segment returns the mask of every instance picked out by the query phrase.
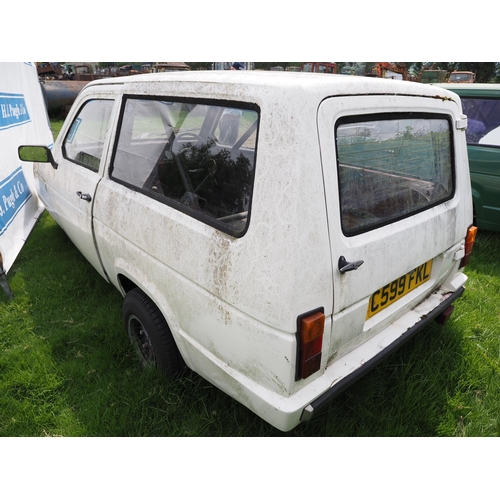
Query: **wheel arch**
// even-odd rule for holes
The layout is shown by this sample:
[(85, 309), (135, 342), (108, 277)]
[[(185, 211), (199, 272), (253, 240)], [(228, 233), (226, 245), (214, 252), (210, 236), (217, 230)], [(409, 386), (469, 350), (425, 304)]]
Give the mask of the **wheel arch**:
[(175, 318), (174, 312), (168, 303), (167, 297), (157, 288), (153, 282), (148, 282), (149, 287), (144, 283), (136, 279), (134, 279), (120, 272), (117, 276), (117, 280), (123, 296), (124, 296), (132, 290), (137, 288), (143, 293), (148, 296), (149, 299), (153, 301), (160, 310), (165, 319), (165, 320), (175, 336), (172, 323)]
[(162, 312), (154, 301), (142, 290), (138, 287), (134, 287), (124, 297), (122, 309), (122, 318), (125, 329), (137, 353), (143, 368), (152, 363), (169, 376), (177, 375), (185, 368), (186, 364), (179, 350), (170, 328)]
[(149, 297), (149, 298), (158, 308), (162, 314), (173, 336), (175, 343), (181, 351), (181, 353), (184, 357), (182, 350), (182, 342), (179, 341), (179, 332), (180, 325), (175, 311), (171, 308), (167, 298), (152, 282), (149, 287), (143, 285), (139, 280), (131, 278), (123, 273), (118, 273), (117, 277), (117, 281), (123, 297), (132, 290), (137, 289)]
[(122, 274), (118, 274), (117, 279), (121, 289), (123, 296), (124, 296), (133, 289), (136, 288), (140, 288), (135, 282), (128, 277)]

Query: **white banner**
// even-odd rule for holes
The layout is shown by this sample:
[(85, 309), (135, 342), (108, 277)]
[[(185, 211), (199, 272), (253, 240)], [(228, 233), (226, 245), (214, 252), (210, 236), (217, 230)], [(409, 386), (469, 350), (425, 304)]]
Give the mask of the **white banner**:
[(53, 137), (37, 73), (35, 63), (0, 63), (0, 253), (4, 271), (8, 272), (39, 217), (43, 211), (43, 207), (37, 195), (33, 175), (33, 164), (21, 161), (18, 156), (18, 146), (23, 145), (38, 145), (53, 146)]

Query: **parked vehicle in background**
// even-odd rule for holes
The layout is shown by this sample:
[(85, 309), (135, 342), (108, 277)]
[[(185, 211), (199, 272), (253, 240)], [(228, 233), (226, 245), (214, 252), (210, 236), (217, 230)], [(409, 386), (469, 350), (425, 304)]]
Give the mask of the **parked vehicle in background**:
[(500, 231), (500, 84), (447, 84), (441, 86), (459, 95), (462, 101), (463, 112), (468, 116), (468, 126), (466, 133), (475, 222), (479, 229)]
[(86, 82), (94, 80), (103, 78), (103, 76), (94, 72), (92, 67), (88, 65), (71, 65), (71, 71), (73, 76), (71, 79), (78, 81), (84, 81)]
[(444, 83), (448, 80), (449, 72), (445, 70), (430, 69), (426, 69), (421, 71), (419, 78), (420, 83), (430, 84), (431, 83)]
[(36, 65), (37, 73), (40, 80), (49, 79), (62, 79), (65, 72), (65, 69), (61, 63), (53, 62), (37, 62)]
[(304, 72), (320, 73), (333, 74), (337, 74), (337, 65), (332, 62), (304, 62), (301, 66), (301, 71)]
[(189, 71), (190, 69), (189, 65), (188, 65), (183, 62), (157, 62), (152, 65), (151, 72), (154, 73), (158, 73), (174, 71)]
[(341, 74), (385, 78), (399, 80), (408, 80), (408, 72), (405, 64), (396, 62), (377, 62), (373, 63), (367, 62), (356, 62), (354, 63), (348, 63), (340, 69)]
[(398, 62), (377, 62), (372, 69), (373, 75), (382, 78), (388, 78), (398, 80), (408, 80), (408, 72), (405, 64)]
[(464, 84), (469, 83), (473, 83), (475, 82), (476, 74), (470, 71), (453, 71), (450, 75), (447, 82), (450, 83), (459, 83)]
[(446, 90), (414, 83), (375, 78), (240, 71), (153, 73), (91, 82), (77, 98), (52, 150), (39, 146), (20, 147), (20, 158), (51, 162), (34, 164), (39, 192), (45, 206), (96, 270), (123, 294), (123, 322), (143, 365), (154, 365), (172, 375), (187, 366), (284, 432), (308, 419), (346, 387), (433, 320), (446, 321), (467, 280), (463, 269), (470, 257), (475, 233), (465, 139), (466, 122), (457, 96)]

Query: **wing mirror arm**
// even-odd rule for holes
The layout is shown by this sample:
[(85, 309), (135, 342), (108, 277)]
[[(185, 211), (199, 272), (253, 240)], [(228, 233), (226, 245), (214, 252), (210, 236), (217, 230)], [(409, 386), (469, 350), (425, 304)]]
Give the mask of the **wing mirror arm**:
[(58, 168), (58, 164), (55, 160), (51, 150), (47, 148), (48, 155), (48, 159), (50, 163), (54, 170)]

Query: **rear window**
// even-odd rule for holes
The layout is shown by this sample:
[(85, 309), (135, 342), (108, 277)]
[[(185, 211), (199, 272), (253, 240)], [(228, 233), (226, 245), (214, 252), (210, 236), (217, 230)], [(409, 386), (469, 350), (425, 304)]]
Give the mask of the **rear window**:
[(344, 234), (349, 236), (359, 234), (420, 212), (452, 198), (454, 191), (454, 176), (450, 120), (440, 115), (392, 114), (342, 119), (336, 126), (336, 140), (342, 227)]
[(500, 99), (461, 97), (463, 112), (467, 115), (468, 121), (468, 125), (466, 132), (467, 143), (476, 145), (500, 147)]
[(259, 117), (258, 109), (244, 104), (169, 100), (165, 98), (149, 98), (127, 97), (123, 107), (118, 137), (112, 161), (111, 178), (132, 188), (235, 236), (242, 236), (248, 225), (252, 193)]

